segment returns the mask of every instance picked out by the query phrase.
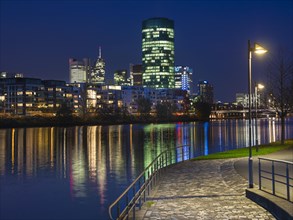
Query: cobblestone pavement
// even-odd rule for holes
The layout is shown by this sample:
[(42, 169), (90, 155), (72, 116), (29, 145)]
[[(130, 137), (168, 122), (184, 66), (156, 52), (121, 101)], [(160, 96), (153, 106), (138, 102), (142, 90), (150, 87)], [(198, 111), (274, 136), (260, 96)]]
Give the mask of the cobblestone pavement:
[(250, 200), (245, 197), (245, 190), (248, 184), (246, 180), (239, 175), (235, 170), (233, 164), (236, 159), (228, 159), (224, 160), (188, 161), (177, 164), (167, 168), (166, 172), (162, 177), (160, 183), (140, 211), (137, 211), (136, 218), (145, 220), (168, 219), (176, 220), (187, 219), (205, 219), (209, 220), (216, 219), (275, 219), (270, 213)]

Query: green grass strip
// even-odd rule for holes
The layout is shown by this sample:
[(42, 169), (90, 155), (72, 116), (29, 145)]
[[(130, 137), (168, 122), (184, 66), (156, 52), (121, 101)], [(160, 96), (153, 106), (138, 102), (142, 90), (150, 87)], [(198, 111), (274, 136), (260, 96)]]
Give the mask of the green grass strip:
[[(248, 157), (249, 153), (249, 147), (245, 147), (245, 148), (236, 149), (223, 152), (222, 152), (211, 154), (204, 156), (200, 156), (193, 159), (191, 160), (201, 160), (220, 159), (236, 158), (243, 157)], [(283, 144), (282, 146), (280, 142), (275, 142), (268, 144), (263, 145), (259, 145), (257, 153), (256, 148), (254, 145), (252, 148), (252, 156), (258, 156), (268, 154), (285, 149), (289, 148), (293, 148), (293, 140), (286, 140), (284, 146)]]

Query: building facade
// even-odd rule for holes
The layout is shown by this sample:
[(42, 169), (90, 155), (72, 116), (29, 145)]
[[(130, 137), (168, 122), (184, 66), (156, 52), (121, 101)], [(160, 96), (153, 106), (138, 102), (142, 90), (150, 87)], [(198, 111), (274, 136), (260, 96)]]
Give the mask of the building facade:
[(174, 88), (174, 24), (173, 20), (165, 18), (151, 18), (146, 20), (142, 24), (142, 60), (143, 82), (143, 87), (158, 88)]
[(175, 69), (175, 88), (181, 89), (187, 91), (189, 94), (190, 92), (190, 86), (192, 82), (192, 69), (187, 66), (176, 66)]
[(135, 65), (131, 64), (130, 67), (130, 77), (131, 85), (134, 86), (142, 86), (143, 84), (142, 73), (143, 75), (142, 70), (142, 66), (141, 64), (137, 64)]
[(205, 81), (199, 81), (198, 84), (198, 96), (203, 100), (201, 101), (206, 102), (210, 104), (213, 104), (214, 100), (213, 102), (214, 96), (213, 87), (208, 81), (204, 80)]
[(2, 112), (15, 115), (29, 115), (38, 110), (39, 103), (43, 101), (42, 91), (44, 88), (41, 79), (29, 78), (2, 78), (0, 81), (0, 89), (2, 100)]
[(70, 58), (69, 61), (69, 82), (72, 83), (82, 83), (87, 82), (88, 76), (91, 70), (90, 66), (90, 62), (88, 58), (85, 58), (81, 61), (76, 60), (78, 59)]

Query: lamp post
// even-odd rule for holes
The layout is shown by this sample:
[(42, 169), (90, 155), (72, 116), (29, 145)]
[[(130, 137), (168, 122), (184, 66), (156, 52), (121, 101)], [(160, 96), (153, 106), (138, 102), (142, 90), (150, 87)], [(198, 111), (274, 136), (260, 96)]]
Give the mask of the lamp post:
[(251, 110), (251, 67), (252, 52), (256, 53), (257, 54), (262, 54), (268, 52), (264, 48), (259, 45), (255, 43), (253, 47), (251, 47), (251, 44), (249, 39), (248, 41), (248, 84), (249, 102), (249, 151), (248, 166), (248, 170), (249, 188), (253, 188), (253, 169), (252, 150), (252, 137), (251, 139), (252, 134), (251, 129), (252, 131), (251, 124), (252, 119)]
[(258, 89), (262, 89), (265, 87), (261, 84), (255, 84), (255, 125), (256, 141), (256, 152), (258, 152), (258, 132), (257, 117), (257, 110), (258, 106), (257, 108), (258, 103), (257, 98), (258, 100)]

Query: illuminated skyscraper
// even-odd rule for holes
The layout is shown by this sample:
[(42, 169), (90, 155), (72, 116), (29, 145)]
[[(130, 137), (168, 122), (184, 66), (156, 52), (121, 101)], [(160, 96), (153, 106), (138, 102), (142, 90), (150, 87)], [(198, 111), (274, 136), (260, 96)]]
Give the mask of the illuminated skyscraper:
[(189, 92), (190, 94), (190, 85), (192, 82), (192, 78), (191, 80), (192, 74), (192, 69), (187, 66), (176, 66), (175, 69), (175, 88), (181, 89)]
[(105, 62), (102, 58), (101, 53), (101, 47), (99, 47), (99, 56), (97, 60), (93, 71), (91, 75), (91, 82), (95, 84), (101, 84), (105, 83)]
[(143, 21), (142, 26), (142, 59), (143, 81), (143, 87), (160, 88), (174, 88), (174, 27), (174, 23), (172, 20), (165, 18), (151, 18)]

